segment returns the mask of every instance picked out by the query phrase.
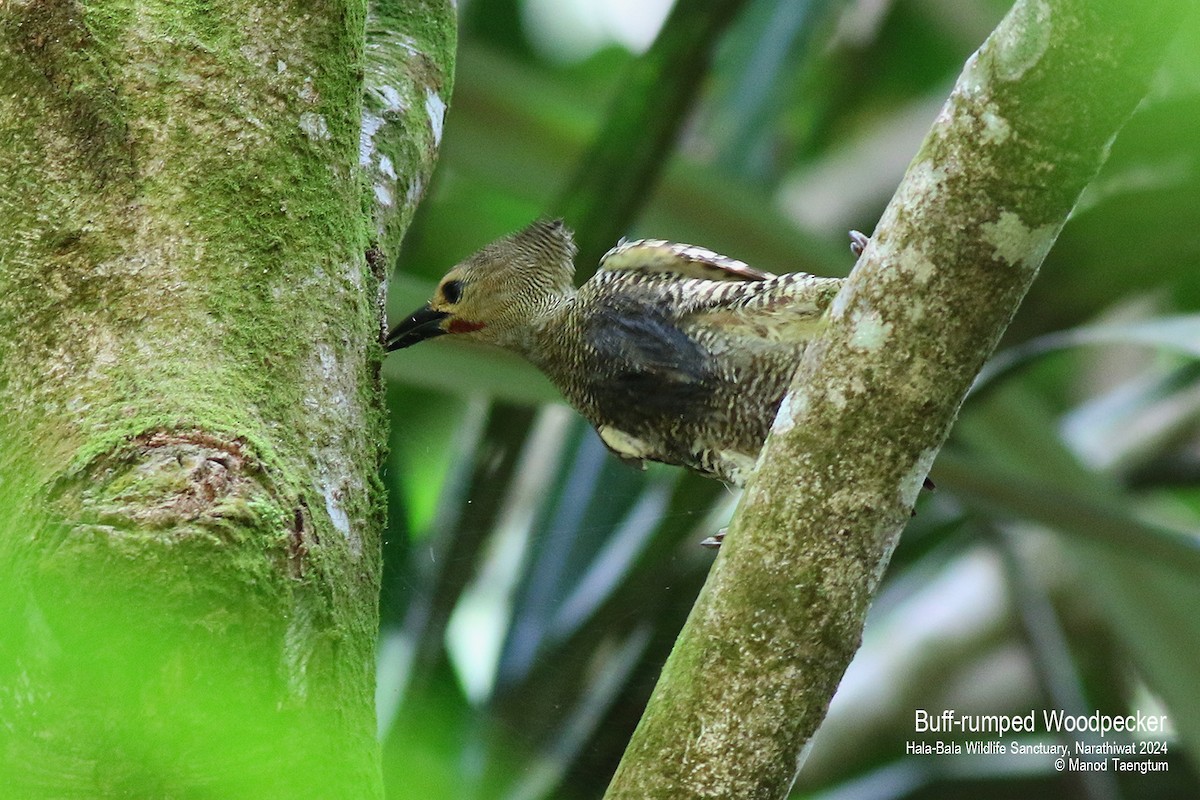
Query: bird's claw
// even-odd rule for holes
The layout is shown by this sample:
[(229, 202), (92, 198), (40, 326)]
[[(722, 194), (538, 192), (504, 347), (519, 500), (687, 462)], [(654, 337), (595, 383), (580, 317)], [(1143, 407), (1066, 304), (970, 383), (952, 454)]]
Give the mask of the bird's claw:
[(850, 249), (853, 255), (857, 258), (861, 256), (870, 240), (868, 236), (857, 230), (849, 230), (850, 245)]

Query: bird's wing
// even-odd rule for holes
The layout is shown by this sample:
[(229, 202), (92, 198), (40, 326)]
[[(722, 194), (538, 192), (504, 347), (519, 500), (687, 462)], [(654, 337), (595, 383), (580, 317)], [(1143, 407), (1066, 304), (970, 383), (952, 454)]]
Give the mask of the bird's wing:
[(593, 280), (596, 291), (620, 294), (661, 298), (671, 323), (690, 335), (708, 332), (727, 339), (739, 339), (761, 344), (798, 343), (813, 337), (823, 323), (826, 309), (841, 285), (842, 279), (819, 277), (800, 272), (777, 275), (755, 269), (742, 262), (693, 245), (655, 240), (623, 241), (605, 255)]
[(599, 369), (588, 377), (596, 382), (593, 391), (600, 405), (630, 412), (632, 408), (651, 416), (684, 407), (705, 391), (705, 385), (711, 379), (709, 357), (704, 349), (675, 324), (665, 303), (626, 294), (613, 294), (596, 300), (582, 327), (584, 338), (596, 355)]
[(775, 277), (770, 273), (758, 270), (744, 263), (698, 246), (659, 240), (639, 240), (629, 242), (623, 241), (603, 255), (597, 271), (640, 273), (647, 276), (675, 276), (679, 278), (718, 281), (760, 282)]
[(802, 343), (816, 334), (824, 324), (828, 307), (842, 285), (842, 279), (819, 277), (803, 273), (788, 273), (761, 282), (736, 285), (689, 283), (679, 286), (680, 298), (677, 320), (682, 330), (698, 332), (708, 331), (723, 338), (757, 340), (763, 344)]

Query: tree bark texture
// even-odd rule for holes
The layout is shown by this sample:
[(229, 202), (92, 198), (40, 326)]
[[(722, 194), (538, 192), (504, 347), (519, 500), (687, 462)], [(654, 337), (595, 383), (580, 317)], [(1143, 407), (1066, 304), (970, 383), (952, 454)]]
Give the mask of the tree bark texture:
[(382, 501), (377, 475), (384, 429), (379, 380), (382, 276), (431, 171), (451, 86), (455, 29), (451, 0), (309, 3), (21, 0), (0, 5), (0, 424), (0, 545), (7, 599), (0, 695), (6, 785), (22, 796), (280, 796), (381, 796), (372, 707)]
[(1121, 0), (1020, 0), (969, 62), (877, 228), (870, 245), (833, 305), (829, 327), (807, 352), (710, 576), (683, 630), (606, 797), (615, 798), (786, 797), (804, 746), (819, 725), (842, 675), (859, 644), (867, 608), (932, 463), (976, 374), (1005, 329), (1083, 188), (1102, 164), (1112, 139), (1145, 93), (1180, 15), (1193, 10), (1188, 0), (1157, 0), (1134, 7)]

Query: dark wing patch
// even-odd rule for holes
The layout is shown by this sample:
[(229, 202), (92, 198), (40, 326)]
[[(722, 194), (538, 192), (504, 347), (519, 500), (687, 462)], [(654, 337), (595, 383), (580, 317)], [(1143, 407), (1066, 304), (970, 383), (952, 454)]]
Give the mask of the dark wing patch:
[(684, 278), (720, 281), (763, 281), (775, 276), (770, 273), (755, 269), (744, 263), (698, 246), (659, 240), (638, 240), (630, 242), (622, 242), (607, 252), (600, 262), (598, 270), (639, 272), (648, 275), (672, 275)]
[(706, 394), (711, 384), (711, 357), (706, 350), (677, 327), (661, 301), (636, 301), (626, 297), (610, 297), (601, 302), (585, 324), (585, 337), (597, 356), (596, 368), (590, 376), (591, 388), (603, 414), (611, 420), (647, 421), (658, 417), (683, 415)]

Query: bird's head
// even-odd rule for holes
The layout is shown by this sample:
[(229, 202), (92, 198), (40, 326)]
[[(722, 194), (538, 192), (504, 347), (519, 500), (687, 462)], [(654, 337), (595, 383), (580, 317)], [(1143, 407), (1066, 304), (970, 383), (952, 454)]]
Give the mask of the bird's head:
[(431, 300), (391, 330), (387, 342), (388, 351), (405, 348), (429, 338), (446, 334), (455, 334), (470, 340), (520, 349), (539, 317), (559, 304), (572, 293), (573, 261), (576, 250), (572, 235), (561, 220), (539, 220), (521, 231), (493, 242), (453, 268), (441, 279)]

